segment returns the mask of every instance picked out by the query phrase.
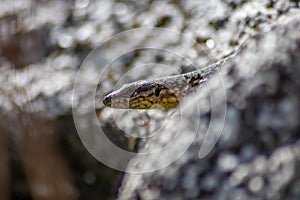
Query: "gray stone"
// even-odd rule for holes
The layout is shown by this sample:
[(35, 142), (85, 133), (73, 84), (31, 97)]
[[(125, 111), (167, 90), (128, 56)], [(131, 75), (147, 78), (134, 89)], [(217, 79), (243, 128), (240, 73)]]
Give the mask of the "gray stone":
[[(298, 171), (300, 158), (299, 152), (300, 114), (300, 78), (300, 10), (291, 10), (275, 21), (269, 29), (246, 40), (230, 64), (225, 64), (220, 71), (225, 86), (227, 98), (226, 104), (230, 115), (225, 118), (225, 127), (226, 143), (221, 139), (207, 156), (201, 159), (198, 158), (198, 152), (203, 141), (203, 136), (197, 136), (188, 150), (177, 160), (165, 168), (149, 173), (137, 175), (126, 174), (119, 192), (119, 199), (151, 199), (155, 195), (155, 199), (275, 199), (291, 199), (299, 196), (299, 192), (296, 188), (294, 182), (299, 180), (300, 175)], [(160, 157), (146, 159), (133, 158), (127, 168), (132, 169), (143, 169), (160, 162), (180, 149), (186, 138), (192, 135), (191, 125), (201, 116), (200, 127), (206, 127), (207, 120), (211, 115), (210, 109), (198, 116), (190, 110), (197, 102), (197, 98), (191, 98), (186, 101), (182, 109), (183, 114), (182, 119), (184, 133), (179, 136), (180, 141), (173, 152), (162, 152)], [(218, 97), (218, 93), (209, 93), (204, 89), (200, 89), (202, 100), (201, 108), (207, 106), (210, 98)], [(159, 137), (147, 141), (147, 145), (141, 151), (158, 149), (161, 144)], [(174, 134), (173, 130), (165, 126), (162, 131), (162, 135), (170, 135)], [(169, 124), (175, 124), (179, 119), (175, 113)], [(169, 179), (177, 183), (168, 188)], [(229, 109), (233, 109), (238, 113), (233, 115)], [(171, 173), (167, 173), (169, 169), (178, 169)], [(232, 121), (227, 119), (229, 116), (232, 120), (238, 117), (238, 120)], [(226, 133), (234, 130), (234, 134)], [(217, 80), (212, 77), (211, 81)], [(229, 141), (230, 145), (226, 145)]]

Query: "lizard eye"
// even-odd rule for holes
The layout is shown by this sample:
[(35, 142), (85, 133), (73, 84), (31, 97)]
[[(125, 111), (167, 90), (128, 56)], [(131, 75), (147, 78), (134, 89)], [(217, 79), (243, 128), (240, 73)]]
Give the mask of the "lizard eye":
[(155, 96), (158, 97), (160, 93), (161, 89), (160, 88), (156, 88), (155, 91)]

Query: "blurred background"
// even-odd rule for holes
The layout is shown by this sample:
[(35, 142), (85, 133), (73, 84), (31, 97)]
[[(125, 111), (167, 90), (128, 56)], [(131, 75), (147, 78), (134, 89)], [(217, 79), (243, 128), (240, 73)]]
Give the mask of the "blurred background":
[[(158, 40), (152, 38), (153, 42), (161, 43), (176, 50), (189, 48), (189, 51), (182, 51), (182, 55), (191, 60), (198, 66), (203, 66), (234, 52), (247, 37), (259, 32), (282, 14), (292, 8), (299, 7), (299, 1), (265, 1), (221, 0), (208, 1), (186, 0), (144, 0), (140, 1), (126, 0), (0, 0), (0, 169), (0, 200), (13, 199), (23, 200), (32, 199), (115, 199), (122, 180), (123, 173), (103, 165), (91, 156), (82, 144), (77, 134), (72, 117), (72, 88), (76, 72), (87, 55), (109, 37), (128, 29), (143, 27), (155, 27), (170, 28), (186, 35), (193, 39), (194, 43), (186, 44), (179, 40), (175, 44), (164, 43), (163, 37)], [(109, 68), (99, 86), (97, 95), (101, 97), (111, 91), (121, 75), (137, 64), (147, 62), (161, 63), (175, 67), (178, 73), (194, 70), (182, 60), (160, 52), (136, 51), (122, 57)], [(112, 120), (112, 115), (109, 109), (103, 107), (100, 98), (96, 105), (99, 118), (109, 138), (123, 148), (137, 151), (146, 142), (123, 136)], [(137, 127), (124, 119), (123, 125), (130, 132), (147, 134), (152, 131), (142, 126)], [(138, 113), (135, 119), (144, 119), (148, 114)], [(119, 47), (115, 42), (108, 48), (112, 51)], [(146, 74), (139, 74), (133, 79), (144, 79)], [(147, 75), (158, 76), (157, 72), (150, 71)], [(84, 94), (78, 99), (83, 101)]]

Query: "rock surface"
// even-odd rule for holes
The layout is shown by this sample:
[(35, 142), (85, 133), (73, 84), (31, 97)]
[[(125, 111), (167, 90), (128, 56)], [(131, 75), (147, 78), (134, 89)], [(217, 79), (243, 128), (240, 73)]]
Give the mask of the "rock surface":
[[(226, 101), (218, 101), (216, 105), (221, 104), (226, 104), (226, 115), (221, 135), (216, 145), (208, 155), (199, 159), (198, 154), (204, 139), (203, 135), (208, 128), (209, 124), (216, 120), (215, 125), (224, 121), (211, 118), (213, 109), (210, 104), (211, 98), (222, 99), (217, 92), (200, 89), (202, 101), (199, 105), (202, 110), (200, 115), (194, 112), (198, 99), (194, 98), (188, 99), (181, 111), (183, 115), (177, 113), (168, 122), (168, 126), (163, 128), (160, 133), (164, 137), (157, 137), (149, 140), (142, 152), (158, 150), (170, 142), (165, 138), (172, 138), (172, 135), (178, 134), (172, 151), (161, 150), (160, 157), (133, 158), (127, 169), (138, 171), (156, 166), (181, 149), (187, 138), (193, 136), (192, 124), (200, 118), (198, 135), (194, 139), (190, 147), (179, 159), (163, 169), (143, 174), (126, 174), (119, 193), (119, 199), (273, 199), (298, 199), (300, 195), (299, 185), (300, 175), (298, 168), (300, 159), (300, 80), (300, 10), (292, 10), (282, 16), (271, 25), (269, 29), (245, 41), (240, 50), (230, 64), (226, 64), (220, 71), (220, 75), (223, 81), (226, 93)], [(183, 133), (176, 133), (176, 129), (170, 127), (176, 126), (181, 119)], [(209, 82), (217, 81), (213, 77)]]
[[(170, 28), (188, 36), (193, 40), (187, 43), (180, 40), (170, 43), (166, 39), (170, 35), (158, 35), (140, 38), (141, 43), (158, 44), (175, 52), (192, 61), (195, 66), (200, 67), (236, 51), (246, 38), (263, 30), (271, 23), (291, 9), (300, 7), (299, 2), (294, 0), (256, 0), (252, 1), (230, 0), (189, 0), (179, 1), (175, 0), (137, 1), (102, 0), (96, 1), (83, 0), (65, 1), (56, 0), (46, 1), (22, 0), (18, 1), (0, 0), (0, 127), (1, 131), (0, 150), (3, 160), (0, 164), (0, 200), (12, 194), (12, 199), (65, 199), (100, 199), (112, 199), (116, 194), (122, 173), (101, 164), (89, 154), (78, 137), (71, 114), (72, 100), (84, 107), (86, 90), (78, 96), (72, 96), (73, 83), (79, 66), (90, 51), (109, 37), (128, 29), (145, 27)], [(132, 179), (129, 175), (125, 178), (120, 198), (131, 196), (173, 198), (177, 194), (192, 198), (204, 193), (216, 195), (227, 190), (226, 176), (233, 171), (237, 171), (233, 177), (236, 183), (255, 191), (257, 185), (266, 186), (265, 176), (248, 176), (253, 157), (257, 158), (253, 165), (259, 169), (270, 160), (271, 154), (275, 159), (289, 151), (277, 148), (279, 141), (283, 141), (283, 147), (296, 147), (295, 140), (291, 140), (291, 134), (285, 133), (287, 127), (291, 128), (291, 133), (299, 127), (296, 114), (298, 98), (295, 84), (288, 86), (284, 84), (290, 76), (290, 71), (285, 76), (273, 69), (273, 61), (267, 62), (271, 72), (260, 76), (254, 81), (249, 81), (242, 84), (240, 76), (246, 81), (252, 77), (254, 72), (250, 70), (256, 59), (251, 57), (244, 60), (241, 55), (236, 58), (238, 68), (232, 71), (236, 74), (224, 76), (228, 86), (233, 88), (227, 98), (228, 104), (227, 121), (221, 139), (227, 141), (228, 149), (215, 154), (203, 161), (198, 159), (199, 146), (196, 142), (191, 150), (192, 170), (186, 170), (190, 166), (187, 154), (180, 161), (185, 164), (178, 165), (175, 163), (167, 169)], [(111, 111), (99, 103), (104, 95), (112, 90), (122, 75), (134, 67), (148, 63), (156, 63), (173, 67), (172, 75), (194, 70), (182, 59), (160, 51), (138, 51), (126, 54), (113, 63), (99, 84), (98, 105), (99, 119), (108, 137), (120, 147), (137, 151), (145, 145), (152, 149), (153, 142), (148, 143), (143, 137), (140, 142), (123, 135), (121, 129), (134, 136), (149, 135), (170, 115), (154, 111), (124, 113), (116, 124)], [(274, 45), (266, 50), (271, 61), (274, 57), (282, 61), (282, 56), (286, 56), (287, 62), (292, 60), (282, 47), (297, 48), (298, 43), (294, 42), (290, 47), (284, 44), (288, 38), (282, 37)], [(130, 74), (126, 81), (162, 76), (161, 72), (147, 68), (146, 72)], [(285, 181), (282, 177), (291, 177), (286, 170), (280, 171), (275, 167), (272, 172), (262, 172), (275, 180)], [(245, 98), (255, 98), (255, 93), (263, 94), (262, 89), (274, 94), (266, 104), (258, 104), (265, 99), (245, 101)], [(285, 101), (275, 99), (283, 96), (276, 92), (279, 86), (284, 94), (289, 90), (293, 90)], [(293, 185), (283, 191), (298, 194), (296, 173)], [(117, 42), (109, 44), (108, 52), (118, 51), (121, 44)], [(296, 162), (296, 153), (287, 153), (291, 159), (281, 163)], [(86, 82), (93, 81), (94, 73), (90, 71), (86, 76)], [(267, 186), (276, 192), (282, 186), (275, 181), (276, 185)], [(261, 74), (262, 63), (258, 62), (255, 68)], [(201, 108), (203, 112), (210, 113), (205, 103)], [(211, 153), (222, 151), (217, 149), (225, 147), (217, 145)], [(222, 181), (224, 188), (216, 189), (216, 184)], [(144, 163), (148, 168), (152, 166), (153, 159)], [(246, 144), (242, 146), (243, 142), (232, 138), (244, 138)], [(162, 154), (161, 159), (173, 154), (172, 150), (166, 155)], [(258, 127), (253, 137), (251, 127)], [(246, 190), (238, 190), (236, 196), (243, 194)], [(127, 179), (136, 186), (129, 187)], [(263, 142), (255, 144), (260, 136)], [(193, 179), (198, 173), (202, 179)], [(154, 122), (149, 126), (144, 125), (149, 121)], [(202, 129), (206, 130), (206, 124), (202, 123)], [(272, 50), (279, 48), (278, 55)], [(192, 108), (188, 102), (185, 109)], [(282, 165), (271, 162), (271, 166)], [(284, 62), (281, 66), (291, 66)], [(292, 73), (295, 77), (296, 73), (293, 67)], [(245, 112), (247, 108), (257, 108)], [(273, 132), (281, 131), (273, 137)], [(170, 134), (165, 134), (167, 142)], [(243, 129), (238, 127), (247, 123)], [(246, 105), (248, 101), (255, 105)], [(193, 113), (186, 112), (186, 117)], [(57, 191), (60, 196), (53, 196)], [(268, 121), (271, 117), (277, 120)], [(170, 127), (174, 124), (171, 118)], [(133, 38), (141, 36), (137, 33)], [(200, 118), (208, 120), (207, 116)], [(64, 180), (64, 187), (60, 186)], [(132, 45), (125, 42), (123, 45)], [(134, 163), (129, 166), (134, 168)], [(240, 67), (245, 66), (245, 70)]]

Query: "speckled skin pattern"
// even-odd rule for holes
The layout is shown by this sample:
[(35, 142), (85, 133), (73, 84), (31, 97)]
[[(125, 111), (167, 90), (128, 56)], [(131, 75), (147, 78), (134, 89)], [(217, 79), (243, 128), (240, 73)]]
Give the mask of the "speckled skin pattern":
[(187, 73), (179, 75), (165, 77), (152, 80), (142, 81), (138, 81), (125, 85), (119, 89), (111, 93), (104, 97), (103, 101), (104, 105), (110, 107), (115, 108), (128, 109), (150, 109), (154, 108), (161, 109), (171, 109), (177, 107), (184, 97), (189, 94), (202, 85), (207, 81), (209, 77), (217, 71), (223, 63), (229, 60), (233, 56), (230, 56), (218, 62), (203, 68)]

